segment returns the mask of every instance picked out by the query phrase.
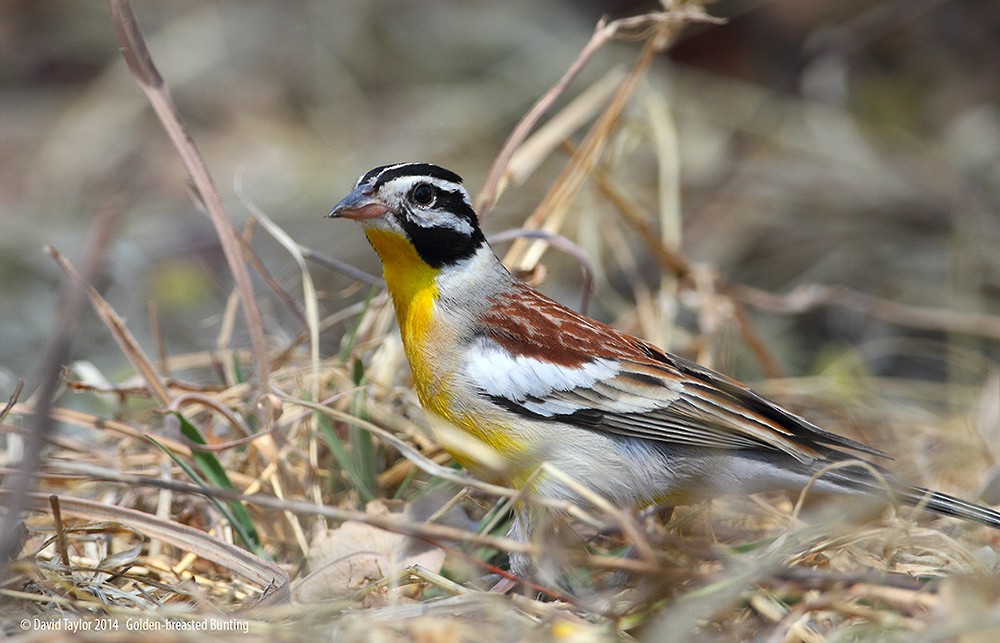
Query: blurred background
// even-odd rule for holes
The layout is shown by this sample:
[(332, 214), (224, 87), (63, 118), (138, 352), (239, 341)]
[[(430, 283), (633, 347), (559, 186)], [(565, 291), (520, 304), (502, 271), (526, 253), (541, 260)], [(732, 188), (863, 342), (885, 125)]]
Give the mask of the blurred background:
[[(805, 284), (843, 285), (884, 299), (984, 319), (986, 331), (949, 338), (939, 329), (902, 327), (842, 306), (819, 306), (797, 316), (753, 312), (760, 334), (788, 373), (815, 373), (829, 356), (852, 350), (877, 374), (938, 381), (956, 377), (979, 382), (999, 358), (995, 316), (1000, 314), (1000, 4), (992, 0), (719, 0), (707, 12), (729, 19), (725, 25), (691, 25), (657, 61), (633, 101), (604, 163), (619, 185), (649, 213), (658, 206), (655, 136), (648, 113), (669, 114), (676, 132), (681, 184), (682, 252), (693, 261), (712, 266), (727, 280), (783, 294)], [(513, 125), (574, 60), (603, 14), (618, 17), (656, 8), (655, 3), (631, 1), (280, 2), (276, 1), (135, 1), (133, 5), (152, 52), (236, 222), (249, 219), (247, 201), (265, 211), (296, 240), (374, 273), (378, 263), (357, 228), (321, 218), (362, 173), (375, 165), (406, 160), (434, 161), (462, 173), (474, 195)], [(61, 272), (42, 248), (51, 244), (79, 262), (82, 241), (97, 212), (121, 212), (98, 287), (152, 353), (147, 301), (155, 301), (163, 339), (170, 354), (213, 347), (232, 285), (213, 229), (190, 197), (183, 165), (123, 63), (102, 1), (10, 0), (0, 5), (0, 395), (8, 398), (18, 377), (36, 383), (33, 369), (53, 328)], [(490, 233), (521, 224), (568, 158), (557, 152), (523, 183), (509, 187), (485, 226)], [(77, 321), (74, 354), (114, 378), (128, 367), (98, 319), (89, 310)], [(639, 54), (635, 43), (617, 42), (601, 50), (555, 110)], [(592, 314), (617, 322), (633, 293), (629, 275), (611, 273), (599, 282)], [(258, 229), (253, 245), (276, 279), (297, 295), (300, 274), (287, 253)], [(327, 314), (366, 294), (345, 277), (315, 266)], [(542, 288), (572, 306), (579, 302), (579, 270), (551, 252), (552, 272)], [(260, 298), (274, 346), (303, 329), (272, 296)], [(573, 217), (614, 216), (612, 207), (594, 191), (576, 199)], [(638, 242), (633, 246), (638, 277), (655, 284), (661, 269)], [(761, 375), (754, 365), (735, 359), (726, 369), (746, 378)]]

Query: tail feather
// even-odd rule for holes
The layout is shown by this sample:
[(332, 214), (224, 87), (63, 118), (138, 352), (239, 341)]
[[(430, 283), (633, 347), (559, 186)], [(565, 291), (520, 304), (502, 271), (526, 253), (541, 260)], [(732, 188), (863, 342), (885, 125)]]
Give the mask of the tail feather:
[(887, 477), (885, 481), (888, 487), (876, 481), (869, 471), (859, 467), (834, 470), (824, 474), (823, 478), (829, 480), (847, 488), (878, 495), (889, 495), (902, 504), (921, 508), (936, 513), (986, 525), (995, 529), (1000, 529), (1000, 511), (964, 500), (944, 493), (899, 482)]
[(986, 525), (996, 529), (1000, 529), (1000, 511), (996, 510), (970, 502), (939, 492), (912, 486), (905, 486), (894, 490), (901, 501), (908, 505), (921, 507), (936, 513)]

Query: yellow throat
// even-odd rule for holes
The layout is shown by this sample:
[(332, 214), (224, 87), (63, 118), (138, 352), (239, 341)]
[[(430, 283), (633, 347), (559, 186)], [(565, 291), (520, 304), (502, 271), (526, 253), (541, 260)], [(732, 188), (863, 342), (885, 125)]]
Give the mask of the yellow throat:
[(435, 279), (440, 271), (428, 265), (418, 254), (408, 239), (396, 233), (378, 229), (367, 229), (366, 236), (382, 260), (387, 287), (393, 301), (405, 351), (413, 373), (418, 395), (425, 406), (432, 400), (427, 397), (433, 377), (433, 373), (427, 359), (427, 344), (433, 333), (433, 311), (438, 293)]
[[(466, 468), (481, 469), (485, 463), (491, 471), (497, 471), (504, 466), (496, 454), (515, 454), (521, 450), (501, 426), (495, 426), (481, 417), (475, 417), (455, 406), (450, 387), (449, 349), (456, 341), (453, 330), (440, 323), (435, 314), (439, 292), (436, 280), (441, 271), (430, 266), (421, 258), (409, 240), (398, 233), (374, 228), (366, 230), (367, 238), (382, 260), (386, 284), (394, 304), (405, 352), (412, 371), (416, 391), (436, 435), (444, 447)], [(472, 439), (462, 437), (462, 432)]]

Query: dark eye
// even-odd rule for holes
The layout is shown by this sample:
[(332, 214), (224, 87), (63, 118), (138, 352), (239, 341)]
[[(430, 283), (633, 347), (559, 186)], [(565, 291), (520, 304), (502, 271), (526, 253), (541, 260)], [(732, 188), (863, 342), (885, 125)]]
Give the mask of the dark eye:
[(417, 204), (423, 206), (428, 206), (433, 203), (435, 196), (434, 189), (429, 185), (425, 183), (421, 183), (414, 187), (411, 192), (411, 199)]

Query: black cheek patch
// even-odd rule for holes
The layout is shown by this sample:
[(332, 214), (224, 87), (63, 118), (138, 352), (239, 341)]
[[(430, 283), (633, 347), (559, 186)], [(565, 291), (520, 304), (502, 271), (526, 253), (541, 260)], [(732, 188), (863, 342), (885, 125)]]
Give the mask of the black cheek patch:
[(479, 227), (476, 215), (459, 192), (439, 191), (435, 205), (436, 209), (450, 212), (456, 217), (456, 223), (462, 222), (471, 227), (471, 232), (461, 231), (451, 227), (423, 227), (415, 223), (406, 215), (399, 216), (398, 220), (413, 244), (417, 252), (424, 261), (433, 268), (442, 268), (473, 256), (480, 246), (485, 243), (485, 237)]
[(427, 264), (436, 269), (454, 264), (473, 255), (484, 240), (480, 231), (472, 236), (447, 227), (423, 228), (406, 220), (404, 227), (416, 251)]

